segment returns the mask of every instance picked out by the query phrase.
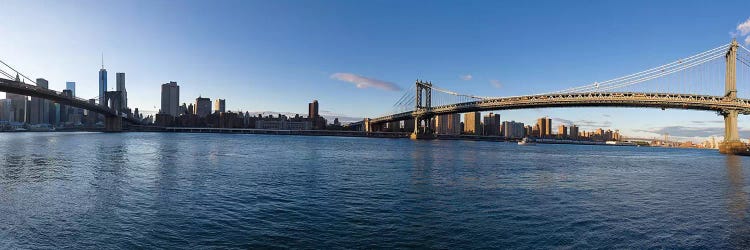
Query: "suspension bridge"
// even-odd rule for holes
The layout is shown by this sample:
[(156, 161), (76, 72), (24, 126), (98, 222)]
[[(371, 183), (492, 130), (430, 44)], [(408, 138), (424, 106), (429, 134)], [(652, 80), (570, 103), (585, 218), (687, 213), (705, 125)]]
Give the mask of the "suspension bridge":
[[(140, 121), (129, 115), (121, 104), (124, 97), (121, 91), (109, 91), (105, 93), (105, 103), (101, 104), (97, 104), (93, 99), (87, 100), (69, 95), (40, 86), (33, 80), (1, 60), (0, 62), (4, 67), (0, 69), (0, 92), (10, 93), (25, 96), (36, 97), (52, 101), (57, 103), (87, 110), (104, 115), (105, 131), (110, 132), (117, 132), (122, 131), (123, 121), (132, 124), (140, 124)], [(27, 81), (34, 84), (25, 83)]]
[[(441, 88), (430, 82), (418, 80), (412, 88), (401, 96), (394, 105), (390, 114), (374, 118), (365, 119), (362, 123), (363, 130), (368, 132), (381, 131), (388, 124), (404, 122), (404, 129), (413, 130), (412, 138), (430, 138), (434, 132), (430, 120), (440, 115), (469, 112), (499, 110), (562, 107), (625, 107), (698, 110), (713, 111), (724, 117), (725, 125), (724, 141), (719, 148), (721, 153), (735, 153), (748, 150), (739, 138), (737, 120), (739, 114), (750, 115), (750, 51), (733, 40), (732, 42), (670, 63), (639, 72), (608, 80), (546, 93), (503, 97), (487, 97), (460, 93)], [(738, 93), (738, 83), (743, 91)]]

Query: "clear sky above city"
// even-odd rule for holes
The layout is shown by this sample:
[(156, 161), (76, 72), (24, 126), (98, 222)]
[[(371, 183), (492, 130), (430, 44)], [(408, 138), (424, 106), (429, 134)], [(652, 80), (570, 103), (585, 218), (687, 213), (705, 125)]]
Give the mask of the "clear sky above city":
[[(306, 113), (307, 102), (318, 99), (323, 112), (345, 117), (371, 117), (389, 112), (397, 99), (419, 79), (429, 80), (443, 88), (484, 96), (522, 95), (556, 90), (609, 79), (667, 63), (729, 42), (735, 34), (742, 45), (747, 43), (737, 28), (750, 19), (750, 1), (497, 1), (111, 1), (28, 1), (0, 0), (0, 58), (33, 78), (42, 77), (50, 81), (50, 88), (63, 90), (67, 81), (77, 81), (77, 95), (86, 98), (97, 96), (97, 78), (103, 52), (105, 68), (109, 71), (109, 88), (114, 89), (115, 72), (126, 72), (129, 106), (152, 111), (158, 110), (160, 85), (169, 81), (179, 82), (181, 102), (192, 102), (199, 96), (225, 99), (230, 110)], [(721, 136), (723, 132), (722, 118), (711, 112), (646, 109), (607, 108), (566, 108), (500, 111), (503, 120), (514, 120), (529, 123), (539, 116), (553, 116), (555, 123), (566, 122), (581, 125), (583, 129), (618, 128), (627, 136), (653, 137), (665, 132), (675, 136), (694, 137)], [(742, 116), (739, 123), (744, 138), (750, 137), (750, 118)]]

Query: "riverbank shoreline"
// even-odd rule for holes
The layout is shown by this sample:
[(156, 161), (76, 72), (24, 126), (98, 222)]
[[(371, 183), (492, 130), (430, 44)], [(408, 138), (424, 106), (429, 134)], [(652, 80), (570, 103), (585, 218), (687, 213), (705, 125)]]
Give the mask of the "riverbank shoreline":
[[(410, 138), (410, 133), (402, 132), (370, 132), (356, 131), (334, 130), (278, 130), (256, 129), (226, 128), (170, 127), (130, 127), (121, 132), (146, 132), (169, 133), (206, 133), (229, 134), (249, 134), (272, 135), (316, 136), (360, 137), (379, 138), (406, 139)], [(437, 135), (431, 139), (438, 140), (486, 141), (497, 142), (517, 142), (521, 139), (513, 138), (506, 138), (498, 136), (456, 135)], [(534, 142), (538, 144), (560, 144), (583, 145), (620, 146), (637, 146), (633, 144), (609, 144), (604, 142), (586, 141), (547, 139), (538, 139)], [(0, 131), (0, 134), (5, 133), (22, 133), (27, 132), (36, 133), (59, 132), (104, 132), (103, 129), (61, 129), (52, 131)]]

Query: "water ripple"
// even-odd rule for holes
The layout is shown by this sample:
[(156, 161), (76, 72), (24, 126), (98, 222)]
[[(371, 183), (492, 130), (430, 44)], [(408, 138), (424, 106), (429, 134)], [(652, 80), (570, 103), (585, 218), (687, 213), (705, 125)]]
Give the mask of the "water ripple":
[(0, 231), (0, 248), (227, 248), (232, 249), (265, 248), (679, 248), (750, 248), (748, 159), (721, 155), (713, 151), (649, 148), (558, 145), (523, 147), (508, 143), (461, 141), (417, 141), (388, 139), (246, 135), (133, 133), (112, 134), (94, 133), (13, 133), (0, 135)]

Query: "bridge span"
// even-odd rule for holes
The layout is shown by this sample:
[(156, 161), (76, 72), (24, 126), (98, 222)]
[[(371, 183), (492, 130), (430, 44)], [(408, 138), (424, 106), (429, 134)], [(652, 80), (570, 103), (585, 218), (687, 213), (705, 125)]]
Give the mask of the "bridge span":
[(57, 103), (87, 110), (104, 115), (105, 117), (105, 131), (113, 132), (122, 131), (122, 120), (134, 124), (140, 124), (140, 121), (127, 115), (122, 109), (119, 104), (120, 95), (115, 91), (109, 92), (105, 99), (109, 105), (98, 105), (87, 100), (80, 98), (64, 95), (63, 93), (34, 85), (28, 84), (15, 80), (0, 78), (0, 92), (12, 93), (27, 96), (36, 97), (56, 102)]
[(620, 92), (590, 92), (584, 93), (549, 94), (497, 98), (461, 103), (440, 106), (379, 117), (370, 119), (370, 123), (374, 124), (415, 119), (415, 117), (481, 111), (507, 110), (564, 107), (623, 107), (675, 109), (700, 110), (722, 112), (726, 110), (735, 110), (744, 115), (750, 115), (750, 99), (733, 98), (735, 99), (718, 96), (687, 94), (656, 93)]
[[(402, 121), (414, 123), (404, 127), (413, 128), (412, 138), (434, 138), (431, 120), (436, 116), (448, 114), (483, 111), (564, 107), (624, 107), (699, 110), (715, 112), (724, 117), (725, 127), (724, 141), (720, 146), (720, 153), (748, 153), (748, 147), (740, 141), (737, 126), (737, 118), (739, 114), (750, 115), (750, 99), (737, 98), (737, 65), (743, 65), (741, 75), (745, 83), (750, 84), (750, 50), (741, 46), (734, 39), (731, 43), (664, 65), (640, 72), (609, 80), (549, 93), (507, 97), (483, 97), (459, 93), (433, 86), (432, 82), (415, 81), (415, 92), (407, 91), (394, 106), (403, 108), (407, 110), (365, 120), (360, 124), (363, 130), (370, 132), (380, 130), (388, 123)], [(669, 91), (618, 91), (628, 89), (637, 89), (649, 85), (673, 90), (690, 88), (690, 84), (697, 84), (699, 89), (710, 87), (724, 87), (720, 89), (713, 89), (711, 94), (695, 94), (691, 92)], [(459, 98), (460, 101), (431, 105), (436, 98), (432, 96), (433, 91), (439, 93)], [(709, 71), (716, 68), (724, 71), (716, 74)], [(716, 62), (721, 62), (720, 67), (716, 67)]]

